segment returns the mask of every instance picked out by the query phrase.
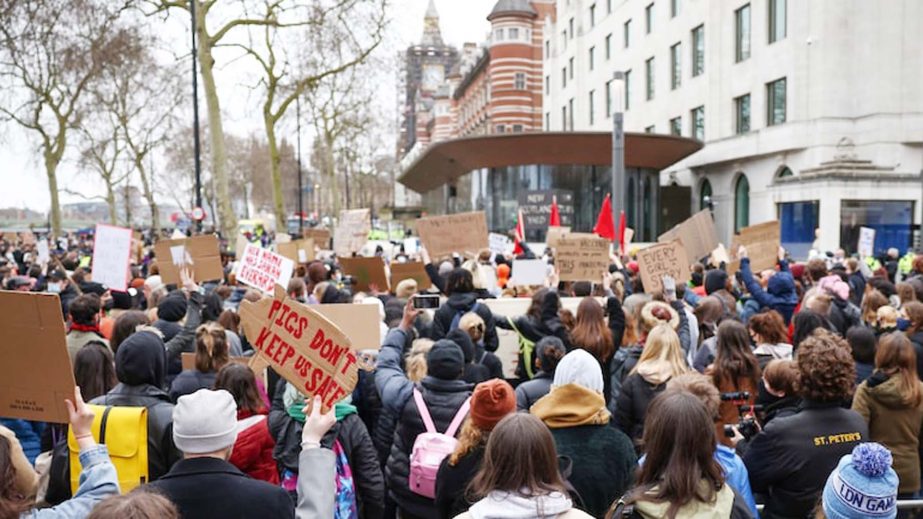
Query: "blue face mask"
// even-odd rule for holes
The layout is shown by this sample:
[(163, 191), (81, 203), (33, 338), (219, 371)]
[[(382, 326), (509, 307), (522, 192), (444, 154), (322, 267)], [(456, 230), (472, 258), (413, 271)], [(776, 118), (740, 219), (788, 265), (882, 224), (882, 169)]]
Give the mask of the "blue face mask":
[(47, 289), (48, 292), (53, 293), (59, 293), (63, 290), (61, 284), (57, 283), (49, 283)]

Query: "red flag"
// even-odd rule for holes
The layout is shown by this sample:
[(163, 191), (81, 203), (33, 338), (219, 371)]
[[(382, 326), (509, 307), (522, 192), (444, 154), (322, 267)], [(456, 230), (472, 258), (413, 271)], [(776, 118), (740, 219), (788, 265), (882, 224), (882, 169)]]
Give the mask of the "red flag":
[(611, 196), (607, 194), (599, 213), (596, 225), (593, 229), (594, 233), (603, 238), (613, 241), (615, 240), (615, 226), (612, 211), (611, 200)]
[(622, 255), (626, 254), (625, 247), (626, 215), (624, 210), (620, 210), (619, 227), (619, 231), (618, 235), (619, 247)]
[(518, 218), (517, 223), (514, 234), (514, 255), (522, 254), (524, 250), (521, 244), (524, 240), (524, 223), (521, 208), (518, 212)]
[(561, 223), (559, 209), (556, 198), (556, 195), (554, 195), (551, 207), (549, 227), (560, 227)]

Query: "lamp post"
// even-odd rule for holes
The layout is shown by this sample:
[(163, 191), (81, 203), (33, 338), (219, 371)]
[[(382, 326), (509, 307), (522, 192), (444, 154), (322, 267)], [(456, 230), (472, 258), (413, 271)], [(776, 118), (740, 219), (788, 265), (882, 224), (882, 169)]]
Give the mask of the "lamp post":
[(624, 159), (624, 108), (625, 86), (625, 74), (621, 71), (615, 71), (610, 86), (613, 105), (612, 161), (611, 171), (612, 175), (612, 201), (613, 223), (619, 226), (619, 211), (627, 210), (626, 177)]
[[(199, 0), (190, 0), (192, 48), (192, 78), (193, 100), (194, 146), (195, 176), (195, 194), (196, 208), (202, 207), (201, 179), (200, 143), (199, 128), (198, 95), (197, 78), (197, 56), (196, 33), (196, 5)], [(196, 225), (197, 231), (202, 232), (202, 220), (198, 219)]]

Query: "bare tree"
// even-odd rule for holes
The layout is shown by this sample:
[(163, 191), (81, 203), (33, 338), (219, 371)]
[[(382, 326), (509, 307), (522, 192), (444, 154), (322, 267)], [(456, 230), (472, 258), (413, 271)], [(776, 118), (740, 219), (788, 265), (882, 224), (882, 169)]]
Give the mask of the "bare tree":
[[(80, 131), (80, 139), (83, 144), (79, 161), (80, 165), (96, 173), (105, 186), (105, 196), (96, 198), (103, 198), (107, 205), (109, 212), (109, 221), (114, 225), (118, 225), (118, 215), (116, 201), (116, 186), (126, 180), (131, 172), (120, 163), (125, 150), (125, 144), (120, 134), (119, 127), (110, 120), (106, 121), (108, 114), (100, 114), (104, 117), (89, 117), (82, 120)], [(73, 194), (80, 194), (69, 190), (64, 191)], [(130, 218), (125, 221), (130, 225)]]

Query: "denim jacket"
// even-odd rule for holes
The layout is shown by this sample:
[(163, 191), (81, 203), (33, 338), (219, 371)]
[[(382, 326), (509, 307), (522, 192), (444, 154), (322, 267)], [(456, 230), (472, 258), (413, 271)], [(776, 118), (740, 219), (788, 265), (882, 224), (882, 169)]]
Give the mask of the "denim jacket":
[(99, 445), (80, 452), (79, 459), (82, 469), (76, 494), (70, 499), (52, 508), (31, 510), (21, 515), (19, 519), (67, 519), (87, 517), (96, 505), (101, 501), (120, 492), (116, 470), (109, 457), (108, 451), (105, 445)]

